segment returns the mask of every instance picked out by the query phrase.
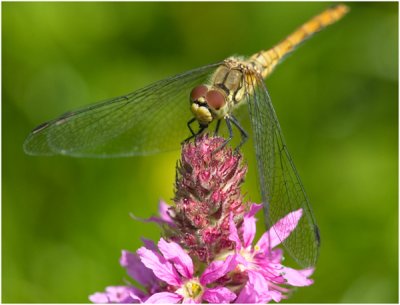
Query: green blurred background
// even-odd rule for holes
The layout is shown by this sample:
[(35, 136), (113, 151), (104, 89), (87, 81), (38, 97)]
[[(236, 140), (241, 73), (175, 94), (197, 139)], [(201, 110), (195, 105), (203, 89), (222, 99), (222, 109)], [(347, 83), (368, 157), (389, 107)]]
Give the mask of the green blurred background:
[[(2, 302), (88, 302), (87, 295), (111, 285), (120, 285), (127, 276), (118, 263), (121, 249), (135, 250), (141, 245), (140, 237), (159, 238), (159, 229), (151, 224), (138, 224), (129, 217), (129, 212), (145, 217), (156, 213), (159, 197), (171, 202), (176, 163), (179, 151), (149, 157), (117, 159), (79, 159), (64, 157), (29, 157), (22, 152), (22, 143), (33, 127), (64, 112), (96, 101), (126, 93), (152, 82), (195, 67), (218, 61), (234, 54), (250, 55), (261, 49), (271, 47), (303, 22), (327, 7), (329, 3), (18, 3), (2, 3), (2, 183)], [(398, 3), (349, 3), (352, 11), (345, 19), (308, 41), (283, 63), (266, 82), (289, 147), (312, 203), (322, 236), (322, 246), (313, 286), (298, 290), (287, 302), (398, 302)], [(258, 200), (254, 171), (250, 168), (246, 189), (251, 199)]]

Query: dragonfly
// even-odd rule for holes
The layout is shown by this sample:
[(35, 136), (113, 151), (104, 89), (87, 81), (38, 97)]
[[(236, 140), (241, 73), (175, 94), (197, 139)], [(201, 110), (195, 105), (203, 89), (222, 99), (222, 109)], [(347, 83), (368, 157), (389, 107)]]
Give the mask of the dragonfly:
[[(259, 186), (264, 209), (264, 217), (267, 228), (289, 213), (302, 208), (303, 214), (298, 224), (285, 224), (296, 228), (287, 239), (284, 232), (276, 230), (275, 234), (280, 238), (285, 249), (294, 260), (302, 267), (310, 267), (315, 265), (318, 257), (320, 241), (319, 231), (304, 188), (286, 145), (277, 117), (264, 81), (284, 58), (311, 36), (342, 18), (349, 10), (347, 6), (340, 4), (329, 8), (305, 23), (286, 38), (272, 48), (261, 51), (249, 57), (230, 57), (225, 60), (170, 77), (128, 94), (68, 112), (53, 120), (41, 124), (32, 131), (24, 142), (24, 150), (29, 155), (53, 155), (58, 154), (79, 157), (114, 157), (147, 155), (179, 148), (181, 140), (195, 138), (216, 121), (217, 130), (221, 121), (225, 122), (229, 134), (226, 143), (233, 137), (232, 126), (238, 129), (241, 135), (241, 145), (247, 140), (248, 135), (234, 114), (241, 111), (240, 106), (247, 104), (256, 158)], [(192, 127), (197, 121), (199, 129)]]

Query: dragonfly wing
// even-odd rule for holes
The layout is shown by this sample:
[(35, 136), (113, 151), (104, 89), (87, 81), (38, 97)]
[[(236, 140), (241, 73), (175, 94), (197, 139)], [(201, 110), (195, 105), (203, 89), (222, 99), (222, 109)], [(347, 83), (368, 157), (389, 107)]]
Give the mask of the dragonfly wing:
[(31, 132), (24, 144), (24, 149), (28, 154), (41, 155), (63, 154), (73, 156), (104, 157), (130, 156), (137, 155), (146, 155), (179, 148), (180, 142), (190, 135), (186, 124), (192, 116), (190, 110), (189, 96), (192, 89), (198, 84), (205, 83), (219, 64), (213, 64), (177, 75), (155, 83), (129, 94), (92, 105), (79, 110), (69, 112), (52, 121), (42, 124)]
[[(284, 224), (287, 227), (274, 230), (273, 234), (278, 236), (287, 252), (302, 267), (314, 266), (318, 257), (319, 247), (319, 232), (306, 194), (284, 140), (279, 123), (264, 82), (261, 78), (254, 78), (254, 87), (247, 91), (251, 93), (247, 97), (251, 124), (254, 137), (253, 141), (256, 155), (261, 194), (264, 206), (265, 219), (268, 229), (289, 213), (302, 209), (302, 215), (296, 227), (297, 219), (294, 212), (286, 218)], [(295, 227), (294, 231), (286, 238), (288, 231)]]

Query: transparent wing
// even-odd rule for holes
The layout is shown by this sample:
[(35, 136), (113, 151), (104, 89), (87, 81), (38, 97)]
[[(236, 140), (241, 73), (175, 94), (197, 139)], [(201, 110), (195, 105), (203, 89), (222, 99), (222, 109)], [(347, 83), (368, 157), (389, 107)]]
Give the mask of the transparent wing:
[(79, 110), (69, 112), (54, 120), (42, 124), (32, 131), (24, 143), (25, 152), (34, 155), (43, 155), (62, 154), (74, 156), (107, 157), (145, 155), (179, 148), (180, 143), (190, 134), (186, 124), (191, 118), (189, 99), (190, 92), (194, 86), (205, 82), (219, 64), (213, 64), (177, 75), (155, 83), (129, 94), (92, 105)]
[(247, 97), (251, 123), (254, 139), (253, 139), (256, 156), (261, 193), (264, 206), (265, 220), (268, 228), (286, 215), (301, 208), (303, 213), (297, 226), (295, 226), (296, 220), (289, 218), (286, 229), (297, 227), (285, 240), (283, 231), (275, 232), (281, 240), (285, 249), (298, 264), (303, 267), (314, 266), (318, 257), (319, 245), (319, 232), (307, 196), (286, 145), (271, 101), (263, 80), (259, 78), (254, 78), (254, 84), (248, 84), (253, 87), (247, 91), (251, 93)]

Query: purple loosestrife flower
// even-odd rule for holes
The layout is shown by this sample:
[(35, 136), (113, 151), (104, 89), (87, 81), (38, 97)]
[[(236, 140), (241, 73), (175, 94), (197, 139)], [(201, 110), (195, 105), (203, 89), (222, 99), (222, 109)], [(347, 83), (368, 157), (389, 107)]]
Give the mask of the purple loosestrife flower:
[[(237, 228), (232, 220), (233, 216), (231, 214), (230, 229), (230, 237), (236, 244), (235, 250), (237, 263), (237, 272), (243, 276), (243, 273), (247, 273), (248, 278), (236, 301), (240, 303), (266, 303), (272, 300), (278, 302), (286, 296), (283, 293), (290, 291), (287, 289), (278, 285), (305, 286), (311, 285), (313, 281), (307, 278), (313, 273), (313, 269), (297, 270), (283, 266), (281, 263), (282, 259), (282, 249), (272, 249), (289, 236), (292, 231), (296, 228), (298, 222), (302, 215), (302, 210), (300, 209), (287, 215), (270, 228), (270, 230), (264, 233), (254, 247), (252, 245), (256, 231), (256, 220), (254, 216), (257, 211), (262, 208), (262, 205), (253, 204), (249, 212), (245, 214), (241, 230), (241, 239), (239, 236)], [(282, 239), (278, 238), (277, 232), (279, 232)]]
[(141, 219), (133, 216), (136, 220), (158, 223), (164, 230), (164, 237), (156, 243), (144, 239), (144, 245), (134, 253), (123, 251), (120, 263), (126, 269), (129, 276), (136, 281), (140, 289), (129, 283), (124, 286), (109, 286), (104, 292), (91, 295), (90, 300), (95, 303), (265, 303), (272, 301), (278, 302), (287, 297), (291, 287), (312, 285), (313, 281), (307, 277), (313, 273), (314, 269), (296, 270), (282, 265), (283, 251), (276, 247), (291, 234), (302, 216), (302, 210), (293, 211), (274, 224), (269, 231), (264, 233), (254, 246), (253, 243), (256, 232), (256, 214), (263, 206), (244, 201), (240, 191), (247, 169), (242, 163), (242, 156), (228, 147), (220, 148), (225, 139), (206, 135), (198, 138), (195, 143), (185, 143), (182, 148), (182, 157), (177, 167), (174, 204), (169, 206), (162, 200), (159, 205), (160, 216)]
[(191, 258), (177, 243), (173, 242), (168, 243), (162, 237), (158, 243), (158, 248), (161, 254), (156, 251), (142, 247), (137, 252), (144, 265), (153, 271), (157, 278), (167, 283), (166, 291), (153, 294), (145, 303), (176, 303), (180, 302), (187, 303), (198, 303), (205, 301), (212, 303), (228, 303), (236, 298), (235, 294), (227, 288), (213, 285), (211, 289), (207, 286), (216, 280), (235, 268), (236, 264), (232, 257), (228, 257), (224, 262), (216, 261), (210, 264), (203, 272), (200, 276), (194, 276), (194, 266)]

